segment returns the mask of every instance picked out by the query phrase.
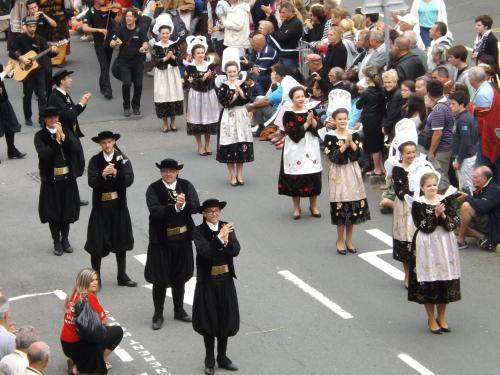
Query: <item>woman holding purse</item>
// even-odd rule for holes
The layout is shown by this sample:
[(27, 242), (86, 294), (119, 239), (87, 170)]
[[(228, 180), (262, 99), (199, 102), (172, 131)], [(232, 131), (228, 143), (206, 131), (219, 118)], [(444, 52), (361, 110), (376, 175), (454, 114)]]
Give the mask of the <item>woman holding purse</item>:
[[(119, 326), (107, 326), (107, 316), (96, 295), (99, 289), (98, 275), (96, 271), (86, 267), (79, 272), (72, 290), (68, 295), (65, 302), (65, 309), (64, 322), (60, 337), (63, 351), (68, 358), (68, 374), (88, 373), (97, 374), (106, 374), (111, 365), (105, 360), (120, 343), (123, 337), (123, 329)], [(92, 308), (98, 315), (102, 323), (106, 327), (104, 339), (100, 343), (91, 342), (87, 342), (81, 339), (77, 332), (75, 324), (76, 315), (75, 310), (75, 306), (79, 300), (87, 299)]]

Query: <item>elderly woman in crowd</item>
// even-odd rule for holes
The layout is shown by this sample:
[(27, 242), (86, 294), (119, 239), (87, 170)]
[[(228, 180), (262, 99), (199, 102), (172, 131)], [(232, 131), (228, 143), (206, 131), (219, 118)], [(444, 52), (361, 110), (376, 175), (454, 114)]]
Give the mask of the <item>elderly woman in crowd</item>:
[[(97, 297), (97, 293), (100, 287), (98, 275), (96, 271), (89, 268), (85, 268), (80, 271), (77, 276), (72, 290), (67, 296), (64, 307), (65, 309), (64, 322), (60, 336), (63, 352), (69, 358), (68, 363), (68, 374), (89, 373), (106, 374), (111, 365), (106, 360), (107, 358), (120, 343), (123, 337), (123, 329), (119, 326), (109, 326), (106, 312), (100, 303)], [(81, 303), (89, 303), (91, 307), (98, 315), (102, 323), (105, 327), (105, 336), (102, 341), (98, 343), (87, 341), (81, 338), (77, 332), (75, 324), (76, 315), (75, 308)]]
[(263, 20), (259, 22), (258, 28), (258, 32), (266, 36), (266, 38), (274, 32), (274, 27), (272, 22), (265, 20)]
[(400, 90), (398, 86), (398, 75), (394, 68), (383, 73), (382, 77), (385, 94), (385, 110), (382, 125), (382, 129), (385, 135), (392, 139), (394, 136), (394, 129), (395, 125), (401, 118), (402, 98)]
[(300, 197), (309, 197), (311, 215), (315, 217), (321, 217), (317, 205), (317, 196), (321, 194), (321, 174), (322, 168), (319, 142), (317, 132), (319, 117), (311, 110), (307, 110), (305, 103), (305, 89), (301, 86), (290, 89), (289, 96), (293, 103), (291, 108), (284, 112), (282, 121), (286, 133), (279, 176), (278, 189), (279, 194), (291, 196), (293, 201), (293, 220), (301, 219)]
[[(33, 327), (29, 326), (26, 326), (18, 328), (16, 334), (15, 338), (16, 350), (12, 353), (7, 355), (1, 359), (0, 364), (6, 365), (10, 370), (12, 375), (25, 375), (26, 368), (28, 367), (29, 363), (27, 355), (30, 345), (35, 342), (40, 340), (39, 336)], [(2, 374), (1, 370), (0, 374)]]
[(345, 46), (342, 41), (343, 30), (339, 27), (332, 27), (328, 32), (328, 45), (326, 53), (324, 60), (323, 68), (325, 72), (329, 72), (333, 67), (339, 67), (345, 70), (347, 63), (348, 56), (348, 52)]

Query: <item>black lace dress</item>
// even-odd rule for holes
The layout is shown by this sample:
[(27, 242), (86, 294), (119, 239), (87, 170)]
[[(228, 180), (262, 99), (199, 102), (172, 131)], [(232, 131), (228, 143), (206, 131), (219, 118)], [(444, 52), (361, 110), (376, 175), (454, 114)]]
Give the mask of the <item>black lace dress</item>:
[(333, 225), (360, 224), (370, 219), (370, 213), (366, 197), (366, 193), (358, 160), (361, 154), (362, 145), (358, 133), (352, 133), (352, 141), (357, 145), (357, 149), (347, 148), (343, 153), (339, 150), (345, 142), (345, 138), (334, 131), (325, 136), (324, 143), (325, 147), (324, 151), (331, 162), (329, 173), (329, 181), (330, 207), (331, 221)]
[(436, 218), (434, 211), (436, 207), (423, 201), (413, 201), (411, 212), (413, 220), (417, 229), (412, 244), (412, 257), (410, 265), (408, 300), (422, 304), (447, 304), (461, 299), (460, 282), (460, 264), (457, 244), (454, 230), (459, 224), (459, 220), (450, 198), (444, 198), (446, 219)]
[(408, 264), (411, 262), (411, 244), (415, 231), (415, 227), (413, 223), (410, 219), (410, 209), (404, 198), (405, 194), (413, 195), (413, 192), (409, 189), (408, 172), (401, 166), (394, 166), (392, 173), (392, 177), (396, 196), (394, 201), (393, 224), (393, 259)]
[(220, 103), (224, 108), (221, 114), (217, 143), (217, 151), (216, 160), (222, 163), (244, 163), (254, 161), (253, 137), (251, 129), (251, 122), (248, 116), (248, 112), (245, 106), (250, 100), (249, 98), (251, 90), (244, 82), (239, 86), (244, 93), (244, 97), (240, 96), (235, 89), (230, 87), (227, 83), (223, 83), (218, 92), (218, 98)]
[[(278, 184), (278, 193), (282, 195), (302, 197), (310, 197), (320, 195), (322, 186), (321, 173), (321, 158), (317, 131), (311, 127), (304, 131), (304, 125), (307, 118), (307, 113), (297, 113), (290, 110), (283, 113), (283, 125), (285, 129), (286, 136), (282, 156)], [(315, 112), (315, 119), (319, 122), (319, 117)]]

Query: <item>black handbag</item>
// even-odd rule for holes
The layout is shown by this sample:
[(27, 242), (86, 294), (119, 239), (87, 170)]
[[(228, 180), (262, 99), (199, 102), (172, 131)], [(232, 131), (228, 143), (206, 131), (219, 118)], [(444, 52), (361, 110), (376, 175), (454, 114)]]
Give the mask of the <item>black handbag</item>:
[(423, 147), (424, 147), (425, 150), (428, 150), (430, 147), (432, 139), (432, 135), (427, 134), (427, 133), (422, 130), (418, 134), (418, 144)]
[(114, 77), (118, 80), (121, 80), (120, 68), (118, 60), (118, 55), (113, 62), (111, 68), (111, 72)]
[(98, 314), (91, 306), (89, 301), (86, 297), (79, 300), (75, 305), (75, 325), (77, 333), (83, 341), (94, 343), (100, 343), (104, 341), (106, 333), (106, 327), (102, 323)]

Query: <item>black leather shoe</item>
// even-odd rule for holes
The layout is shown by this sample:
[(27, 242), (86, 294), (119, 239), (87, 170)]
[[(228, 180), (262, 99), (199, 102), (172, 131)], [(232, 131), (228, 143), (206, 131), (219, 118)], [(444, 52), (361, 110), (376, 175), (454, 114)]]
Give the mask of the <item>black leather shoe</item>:
[(134, 108), (133, 110), (133, 114), (136, 115), (141, 115), (141, 113), (140, 108)]
[(193, 322), (190, 316), (186, 313), (185, 313), (181, 315), (180, 314), (176, 315), (174, 315), (174, 319), (177, 320), (187, 323)]
[(162, 316), (157, 317), (156, 315), (154, 316), (153, 317), (152, 324), (152, 328), (153, 330), (157, 330), (161, 329), (164, 322), (164, 317)]
[(12, 153), (8, 153), (8, 159), (20, 159), (24, 158), (27, 154), (27, 153), (20, 152), (19, 150), (15, 149)]
[(61, 242), (60, 243), (59, 241), (54, 243), (54, 255), (58, 256), (62, 256), (64, 252), (63, 249)]
[(113, 98), (112, 94), (108, 92), (104, 92), (106, 93), (103, 93), (103, 96), (107, 99), (109, 100)]
[(231, 362), (223, 364), (219, 363), (218, 364), (219, 368), (222, 368), (228, 371), (238, 371), (238, 367), (233, 363)]
[(118, 281), (118, 285), (121, 286), (133, 287), (137, 287), (138, 285), (138, 283), (130, 279), (123, 281)]
[(73, 253), (73, 251), (74, 251), (67, 238), (65, 239), (63, 238), (61, 242), (63, 250), (63, 252), (68, 253)]
[(89, 203), (87, 200), (80, 200), (80, 206), (87, 206)]
[(33, 126), (33, 123), (32, 119), (26, 119), (25, 121), (25, 125), (28, 126)]
[(204, 373), (207, 375), (214, 375), (215, 373), (214, 367), (205, 367)]
[(128, 109), (124, 109), (124, 115), (125, 117), (129, 117), (131, 116), (131, 112), (130, 109), (126, 108)]

